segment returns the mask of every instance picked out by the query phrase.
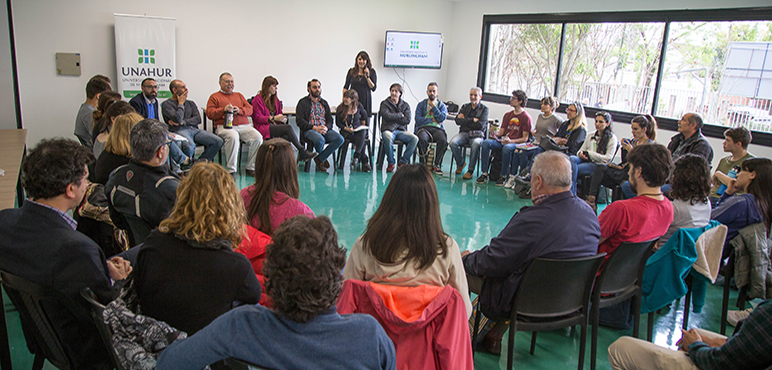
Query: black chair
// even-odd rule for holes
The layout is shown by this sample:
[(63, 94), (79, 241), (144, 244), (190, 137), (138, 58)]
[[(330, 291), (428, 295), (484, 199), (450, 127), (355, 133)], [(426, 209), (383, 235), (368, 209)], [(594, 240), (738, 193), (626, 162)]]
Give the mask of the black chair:
[[(722, 273), (724, 280), (721, 317), (720, 330), (720, 334), (726, 335), (727, 319), (729, 304), (729, 298), (731, 287), (731, 280), (734, 276), (735, 264), (735, 254), (731, 253), (727, 263), (723, 266)], [(740, 288), (735, 306), (740, 310), (744, 310), (747, 302), (747, 285)]]
[[(34, 343), (35, 352), (33, 370), (43, 369), (44, 361), (47, 360), (58, 369), (66, 370), (75, 368), (73, 361), (55, 330), (54, 325), (43, 309), (43, 302), (54, 303), (62, 305), (74, 315), (80, 319), (86, 321), (90, 320), (77, 307), (70, 297), (52, 288), (42, 286), (0, 270), (0, 278), (8, 296), (19, 311), (25, 336), (28, 343)], [(28, 338), (29, 334), (34, 338)]]
[[(377, 154), (376, 168), (379, 172), (382, 170), (385, 156), (386, 155), (385, 144), (382, 131), (378, 130), (379, 140), (379, 146)], [(407, 143), (394, 139), (392, 145), (397, 145), (397, 162), (401, 158), (404, 149)], [(377, 121), (380, 122), (382, 121), (382, 115), (377, 115)], [(412, 162), (415, 163), (416, 153), (414, 150)], [(375, 135), (375, 133), (372, 134)]]
[(634, 316), (633, 337), (637, 338), (639, 331), (642, 288), (641, 289), (643, 275), (647, 260), (652, 253), (653, 247), (657, 244), (657, 240), (634, 243), (622, 243), (609, 257), (596, 283), (592, 298), (591, 369), (595, 369), (596, 361), (599, 315), (600, 309), (624, 302), (632, 298), (630, 309)]
[(81, 295), (88, 303), (91, 309), (90, 311), (94, 324), (95, 324), (112, 360), (114, 366), (116, 370), (123, 370), (125, 369), (120, 361), (114, 348), (112, 337), (113, 334), (111, 329), (105, 323), (103, 317), (103, 313), (105, 306), (98, 302), (95, 294), (87, 287), (81, 290)]
[[(312, 141), (306, 138), (303, 130), (300, 130), (299, 137), (300, 143), (304, 144), (307, 151), (311, 152), (315, 151), (315, 149)], [(312, 160), (309, 160), (304, 162), (304, 172), (309, 172)], [(332, 156), (333, 166), (332, 168), (334, 169), (337, 162), (336, 155), (337, 151), (333, 151)], [(369, 143), (369, 138), (368, 141)]]
[[(498, 123), (498, 119), (494, 120), (490, 120), (483, 125), (483, 131), (484, 135), (482, 139), (484, 140), (488, 138), (488, 129), (491, 123)], [(471, 142), (460, 146), (462, 155), (465, 158), (467, 155), (467, 148), (469, 151), (469, 155), (471, 158)], [(481, 162), (479, 156), (482, 153), (478, 153), (478, 159), (475, 170), (475, 174), (479, 173), (479, 169), (481, 165)], [(455, 159), (453, 157), (450, 162), (450, 167), (449, 171), (452, 176), (453, 174), (453, 167), (455, 163)], [(478, 150), (481, 152), (481, 146)], [(450, 145), (450, 142), (447, 144)], [(469, 169), (466, 170), (469, 171)]]
[[(338, 149), (338, 153), (337, 158), (333, 158), (337, 163), (337, 167), (339, 170), (343, 170), (348, 152), (349, 145), (355, 143), (348, 138), (344, 136), (344, 141), (342, 145)], [(367, 150), (369, 158), (370, 163), (372, 166), (373, 158), (372, 151), (372, 147), (370, 144), (370, 139), (368, 134), (364, 141), (365, 148), (362, 150)], [(353, 156), (352, 159), (353, 162)]]
[[(513, 368), (515, 334), (517, 330), (533, 332), (531, 342), (530, 353), (534, 354), (537, 331), (549, 331), (581, 324), (580, 347), (578, 369), (582, 369), (585, 355), (587, 327), (589, 323), (589, 310), (590, 298), (596, 274), (606, 254), (602, 253), (594, 256), (562, 260), (537, 258), (531, 263), (521, 280), (513, 300), (510, 321), (508, 346), (507, 369)], [(472, 343), (476, 343), (481, 312), (478, 308), (475, 318)]]

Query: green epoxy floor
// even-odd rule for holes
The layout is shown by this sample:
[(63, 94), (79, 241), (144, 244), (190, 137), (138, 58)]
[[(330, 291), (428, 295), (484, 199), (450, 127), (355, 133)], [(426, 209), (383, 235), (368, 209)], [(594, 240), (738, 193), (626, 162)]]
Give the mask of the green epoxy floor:
[[(531, 204), (530, 200), (520, 200), (513, 191), (498, 187), (491, 183), (479, 185), (473, 180), (462, 180), (460, 175), (448, 173), (451, 155), (449, 151), (444, 159), (444, 176), (435, 175), (441, 206), (441, 215), (445, 232), (455, 239), (462, 251), (480, 249), (499, 233), (518, 209)], [(307, 174), (300, 165), (299, 170), (300, 200), (307, 204), (316, 214), (330, 217), (339, 235), (339, 243), (349, 249), (364, 230), (367, 221), (374, 212), (392, 174), (375, 171), (371, 173), (351, 172), (348, 164), (343, 171), (315, 172), (313, 165)], [(515, 355), (515, 367), (519, 369), (576, 369), (578, 361), (579, 333), (578, 329), (573, 331), (561, 330), (539, 333), (534, 356), (529, 354), (530, 333), (520, 332), (516, 334)], [(681, 337), (680, 331), (683, 315), (683, 299), (672, 309), (664, 309), (661, 315), (656, 315), (654, 339), (657, 344), (674, 348), (676, 341)], [(719, 332), (722, 288), (709, 285), (703, 313), (690, 315), (689, 326)], [(14, 369), (31, 369), (33, 357), (28, 352), (21, 332), (18, 315), (5, 298)], [(619, 337), (633, 332), (611, 330), (601, 327), (599, 331), (598, 369), (610, 369), (606, 348)], [(475, 356), (475, 369), (504, 369), (506, 365), (506, 348), (508, 335), (505, 335), (501, 357), (478, 352)], [(236, 179), (239, 189), (250, 185), (254, 179), (238, 175)], [(588, 330), (586, 355), (584, 369), (590, 369), (590, 339)], [(641, 319), (641, 338), (645, 338), (647, 320), (645, 314)], [(730, 302), (731, 310), (738, 294), (733, 290)], [(44, 369), (54, 369), (47, 362)], [(734, 328), (728, 327), (730, 333)]]

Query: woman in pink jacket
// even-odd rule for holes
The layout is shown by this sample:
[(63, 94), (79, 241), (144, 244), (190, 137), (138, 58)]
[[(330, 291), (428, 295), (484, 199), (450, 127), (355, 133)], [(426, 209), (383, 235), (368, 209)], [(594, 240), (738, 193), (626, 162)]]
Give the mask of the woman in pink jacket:
[(263, 81), (261, 89), (252, 100), (253, 110), (252, 116), (254, 127), (261, 133), (264, 140), (274, 137), (279, 137), (284, 139), (293, 144), (298, 152), (298, 160), (305, 161), (315, 158), (317, 154), (306, 150), (300, 143), (291, 126), (287, 124), (288, 120), (287, 116), (283, 115), (282, 104), (277, 95), (278, 84), (278, 80), (272, 76), (266, 76)]

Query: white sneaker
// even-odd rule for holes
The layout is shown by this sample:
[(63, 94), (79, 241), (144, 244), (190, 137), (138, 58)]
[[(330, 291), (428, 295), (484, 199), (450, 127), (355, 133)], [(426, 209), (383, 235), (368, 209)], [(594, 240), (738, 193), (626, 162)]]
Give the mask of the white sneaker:
[(749, 308), (741, 311), (736, 310), (734, 311), (728, 311), (727, 316), (727, 323), (732, 326), (737, 326), (737, 323), (745, 319), (753, 312), (753, 308)]
[(510, 189), (514, 188), (515, 184), (516, 186), (516, 180), (515, 182), (516, 176), (514, 175), (509, 175), (508, 179), (504, 185), (505, 188)]

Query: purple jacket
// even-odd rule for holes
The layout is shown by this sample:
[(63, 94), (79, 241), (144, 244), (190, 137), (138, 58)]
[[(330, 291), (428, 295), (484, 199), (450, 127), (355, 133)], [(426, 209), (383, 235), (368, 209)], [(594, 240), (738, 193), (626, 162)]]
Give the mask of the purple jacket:
[(569, 259), (590, 256), (597, 254), (601, 232), (598, 220), (587, 203), (573, 195), (570, 190), (552, 195), (537, 205), (523, 208), (515, 214), (498, 236), (492, 239), (489, 245), (463, 258), (465, 270), (468, 274), (486, 278), (479, 297), (482, 311), (488, 318), (509, 318), (513, 299), (520, 281), (531, 261), (537, 258)]
[[(266, 140), (270, 138), (270, 134), (269, 129), (270, 123), (269, 121), (271, 114), (265, 103), (259, 93), (252, 100), (253, 111), (252, 115), (253, 125), (262, 135), (263, 139)], [(274, 115), (283, 114), (282, 104), (278, 97), (274, 96), (276, 108), (278, 109)]]

